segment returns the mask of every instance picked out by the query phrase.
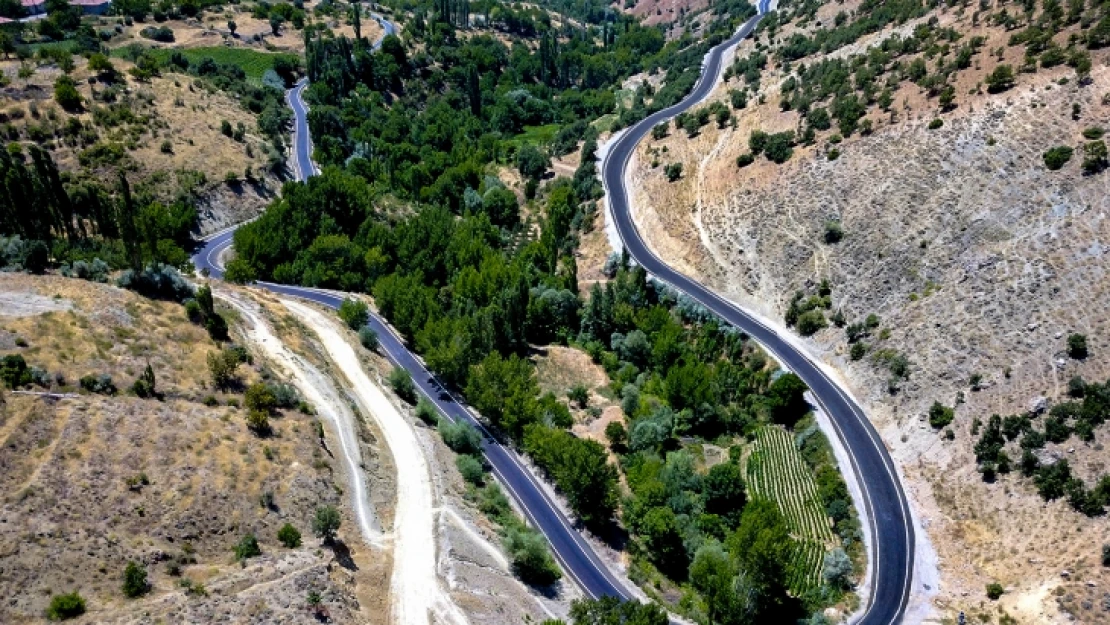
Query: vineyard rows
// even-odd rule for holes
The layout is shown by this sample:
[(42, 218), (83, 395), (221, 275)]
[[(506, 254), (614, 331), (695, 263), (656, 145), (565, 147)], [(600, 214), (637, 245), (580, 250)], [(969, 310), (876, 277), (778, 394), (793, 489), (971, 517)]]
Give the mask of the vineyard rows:
[(776, 502), (785, 519), (792, 536), (797, 540), (799, 547), (790, 586), (796, 593), (819, 586), (824, 554), (836, 542), (831, 523), (824, 509), (811, 470), (794, 446), (793, 435), (779, 427), (769, 426), (760, 429), (756, 435), (756, 440), (746, 465), (746, 478), (751, 494)]

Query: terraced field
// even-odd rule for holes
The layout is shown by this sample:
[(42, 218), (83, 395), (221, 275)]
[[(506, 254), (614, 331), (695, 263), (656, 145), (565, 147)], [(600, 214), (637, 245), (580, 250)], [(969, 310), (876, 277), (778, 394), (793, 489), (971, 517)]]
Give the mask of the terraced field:
[(820, 586), (824, 554), (837, 543), (830, 521), (821, 502), (811, 470), (794, 446), (793, 435), (779, 427), (769, 426), (760, 429), (746, 465), (746, 479), (752, 495), (768, 499), (777, 503), (792, 534), (800, 546), (796, 555), (793, 577), (790, 581), (791, 590), (798, 594)]

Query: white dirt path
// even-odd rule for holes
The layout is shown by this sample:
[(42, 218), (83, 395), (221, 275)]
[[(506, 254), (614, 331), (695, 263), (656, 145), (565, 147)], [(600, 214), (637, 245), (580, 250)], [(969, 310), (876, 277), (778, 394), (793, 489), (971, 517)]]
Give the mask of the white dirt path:
[(354, 397), (360, 409), (377, 423), (392, 454), (397, 468), (397, 503), (394, 522), (394, 565), (391, 583), (392, 613), (391, 621), (399, 625), (429, 625), (431, 615), (439, 623), (450, 625), (468, 625), (468, 620), (439, 583), (436, 561), (435, 497), (428, 463), (421, 446), (410, 424), (385, 395), (379, 385), (368, 376), (354, 350), (342, 334), (337, 321), (302, 303), (283, 299), (282, 304), (318, 336), (329, 357), (347, 379)]
[(246, 322), (246, 332), (251, 342), (262, 350), (272, 363), (284, 368), (290, 380), (306, 400), (312, 404), (321, 418), (329, 424), (339, 440), (339, 449), (348, 479), (352, 507), (361, 533), (368, 544), (382, 548), (387, 541), (370, 503), (367, 487), (361, 471), (362, 461), (355, 426), (355, 417), (342, 394), (338, 391), (328, 377), (303, 358), (290, 350), (272, 332), (257, 303), (235, 294), (221, 291), (218, 296), (238, 311)]

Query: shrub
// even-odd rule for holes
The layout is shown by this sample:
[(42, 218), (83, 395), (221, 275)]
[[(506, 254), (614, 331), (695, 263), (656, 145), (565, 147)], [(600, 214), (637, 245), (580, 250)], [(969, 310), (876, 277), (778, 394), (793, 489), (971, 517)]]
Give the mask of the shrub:
[(182, 302), (195, 294), (193, 288), (180, 274), (176, 268), (159, 263), (148, 267), (139, 272), (131, 270), (125, 271), (116, 282), (119, 287), (135, 291), (147, 297), (154, 299), (161, 299)]
[(778, 133), (767, 135), (765, 143), (763, 147), (763, 151), (768, 160), (778, 164), (782, 164), (791, 158), (795, 141), (795, 136), (793, 131), (787, 131)]
[(239, 561), (243, 561), (252, 557), (256, 557), (262, 554), (260, 547), (256, 538), (253, 534), (247, 534), (235, 545), (234, 550), (235, 557)]
[(269, 421), (270, 413), (260, 410), (252, 409), (247, 412), (246, 421), (249, 428), (257, 434), (262, 435), (270, 432), (270, 425)]
[(842, 225), (839, 220), (828, 220), (825, 224), (824, 240), (826, 244), (834, 244), (840, 242), (843, 238), (844, 234)]
[(90, 374), (80, 378), (79, 383), (82, 389), (92, 393), (107, 395), (115, 395), (117, 390), (110, 375), (104, 374)]
[(1096, 140), (1100, 139), (1104, 136), (1105, 132), (1103, 128), (1096, 126), (1086, 128), (1082, 131), (1082, 135), (1089, 140)]
[(77, 617), (85, 613), (86, 609), (86, 602), (80, 594), (75, 592), (53, 596), (46, 612), (47, 617), (52, 620), (65, 620)]
[(938, 118), (935, 118), (929, 122), (928, 127), (929, 130), (933, 130), (938, 129), (942, 127), (944, 123), (942, 119)]
[(436, 408), (431, 402), (424, 398), (420, 398), (416, 406), (416, 414), (419, 419), (425, 423), (433, 426), (437, 421), (438, 415)]
[(755, 155), (750, 152), (739, 155), (736, 159), (736, 164), (738, 168), (743, 168), (753, 163), (755, 159)]
[(1013, 87), (1015, 83), (1014, 71), (1011, 65), (1002, 64), (998, 66), (986, 77), (985, 82), (988, 88), (988, 93), (999, 93), (1007, 90)]
[(285, 523), (279, 530), (277, 534), (278, 539), (286, 548), (295, 548), (301, 546), (302, 543), (301, 534), (295, 527), (288, 523)]
[(674, 182), (681, 178), (683, 170), (683, 163), (672, 163), (665, 166), (664, 171), (666, 177), (669, 182)]
[(1054, 171), (1060, 169), (1069, 161), (1073, 154), (1073, 148), (1066, 146), (1057, 146), (1046, 151), (1043, 155), (1044, 162), (1047, 168)]
[(550, 554), (547, 544), (543, 536), (527, 528), (519, 527), (508, 531), (504, 539), (504, 544), (511, 557), (513, 572), (525, 583), (537, 586), (547, 586), (560, 579), (561, 573)]
[(63, 264), (59, 269), (59, 273), (66, 277), (76, 278), (101, 283), (107, 282), (108, 275), (110, 272), (110, 268), (107, 263), (98, 258), (94, 258), (91, 264), (81, 260), (75, 261), (72, 265), (68, 264)]
[(135, 562), (130, 560), (127, 565), (124, 573), (123, 592), (128, 598), (137, 598), (149, 592), (150, 586), (148, 582), (146, 570)]
[(142, 29), (139, 34), (145, 38), (161, 42), (173, 42), (175, 39), (173, 30), (168, 27), (155, 27), (151, 26)]
[(338, 312), (339, 317), (353, 330), (358, 330), (368, 322), (369, 318), (369, 310), (367, 304), (361, 300), (345, 299), (339, 307)]
[(828, 325), (821, 310), (810, 310), (799, 315), (796, 321), (796, 326), (799, 332), (803, 336), (811, 336)]
[(156, 396), (156, 381), (152, 366), (148, 363), (143, 373), (133, 384), (131, 388), (132, 392), (137, 396), (141, 398), (150, 398)]
[(54, 95), (55, 99), (60, 106), (67, 111), (73, 112), (80, 111), (82, 107), (83, 100), (76, 88), (76, 83), (71, 77), (63, 75), (56, 80), (54, 86)]
[(258, 382), (249, 386), (246, 390), (244, 397), (244, 404), (248, 409), (260, 411), (269, 414), (277, 407), (277, 400), (270, 386), (262, 382)]
[(400, 367), (395, 367), (390, 373), (388, 378), (390, 386), (395, 393), (404, 401), (410, 404), (416, 404), (416, 390), (415, 385), (408, 371)]
[(360, 342), (364, 348), (370, 351), (377, 351), (380, 343), (378, 335), (375, 330), (368, 326), (363, 326), (358, 330)]
[(1085, 174), (1092, 174), (1097, 173), (1103, 170), (1107, 167), (1108, 159), (1107, 161), (1108, 151), (1105, 142), (1101, 140), (1097, 140), (1085, 144), (1084, 149), (1084, 159), (1082, 163), (1082, 169)]
[(660, 140), (664, 138), (668, 135), (669, 126), (669, 122), (663, 122), (656, 125), (652, 128), (652, 138), (656, 140)]
[(231, 347), (218, 352), (210, 352), (207, 357), (207, 363), (214, 386), (218, 389), (226, 389), (235, 383), (237, 369), (241, 361), (239, 354)]
[(589, 391), (583, 384), (577, 384), (569, 390), (567, 394), (569, 400), (578, 404), (580, 408), (586, 408), (589, 401)]
[(1068, 336), (1067, 344), (1069, 356), (1075, 359), (1080, 360), (1084, 359), (1089, 355), (1086, 336), (1082, 334), (1074, 333)]
[(954, 409), (945, 406), (935, 401), (930, 408), (928, 414), (928, 421), (932, 427), (939, 430), (951, 424), (954, 419)]
[(31, 370), (27, 365), (22, 355), (18, 354), (11, 354), (3, 357), (0, 361), (0, 377), (8, 388), (15, 389), (31, 384), (32, 380)]
[(986, 593), (989, 599), (994, 600), (998, 600), (1004, 593), (1004, 589), (1001, 584), (996, 582), (992, 582), (986, 586)]
[(324, 506), (317, 509), (313, 520), (313, 530), (316, 536), (322, 539), (325, 544), (330, 544), (335, 540), (336, 534), (341, 524), (341, 518), (339, 512), (332, 506)]
[(482, 438), (480, 432), (466, 421), (451, 422), (444, 419), (439, 423), (439, 431), (444, 443), (456, 453), (463, 454), (477, 455), (481, 453), (481, 446)]
[(459, 455), (456, 459), (456, 465), (464, 480), (476, 486), (481, 486), (484, 481), (484, 469), (480, 460), (470, 455)]
[(852, 563), (846, 552), (842, 548), (837, 548), (825, 555), (823, 565), (823, 577), (828, 585), (833, 588), (840, 590), (845, 590), (851, 587)]
[(1110, 567), (1110, 544), (1104, 544), (1102, 547), (1102, 555), (1101, 562), (1103, 567)]
[(609, 442), (611, 448), (615, 451), (623, 450), (627, 442), (627, 431), (623, 424), (619, 421), (612, 421), (605, 427), (605, 435)]

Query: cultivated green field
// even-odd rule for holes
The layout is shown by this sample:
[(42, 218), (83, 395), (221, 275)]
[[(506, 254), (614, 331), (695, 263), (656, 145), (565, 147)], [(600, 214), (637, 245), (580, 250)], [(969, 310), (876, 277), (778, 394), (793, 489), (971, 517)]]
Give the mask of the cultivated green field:
[(777, 425), (760, 428), (755, 443), (746, 465), (746, 477), (751, 494), (777, 502), (793, 537), (799, 542), (794, 578), (789, 581), (793, 591), (799, 593), (820, 586), (824, 554), (837, 543), (829, 519), (824, 510), (811, 470), (795, 447), (792, 434)]
[[(293, 59), (300, 59), (297, 55), (281, 53), (271, 53), (242, 48), (218, 47), (184, 48), (151, 48), (150, 52), (162, 63), (166, 63), (173, 52), (179, 52), (187, 58), (191, 63), (195, 63), (207, 57), (220, 64), (234, 65), (242, 68), (249, 80), (253, 82), (260, 82), (263, 75), (268, 69), (272, 69), (275, 61), (279, 57), (283, 56)], [(126, 57), (125, 48), (118, 48), (113, 51), (113, 56)]]

